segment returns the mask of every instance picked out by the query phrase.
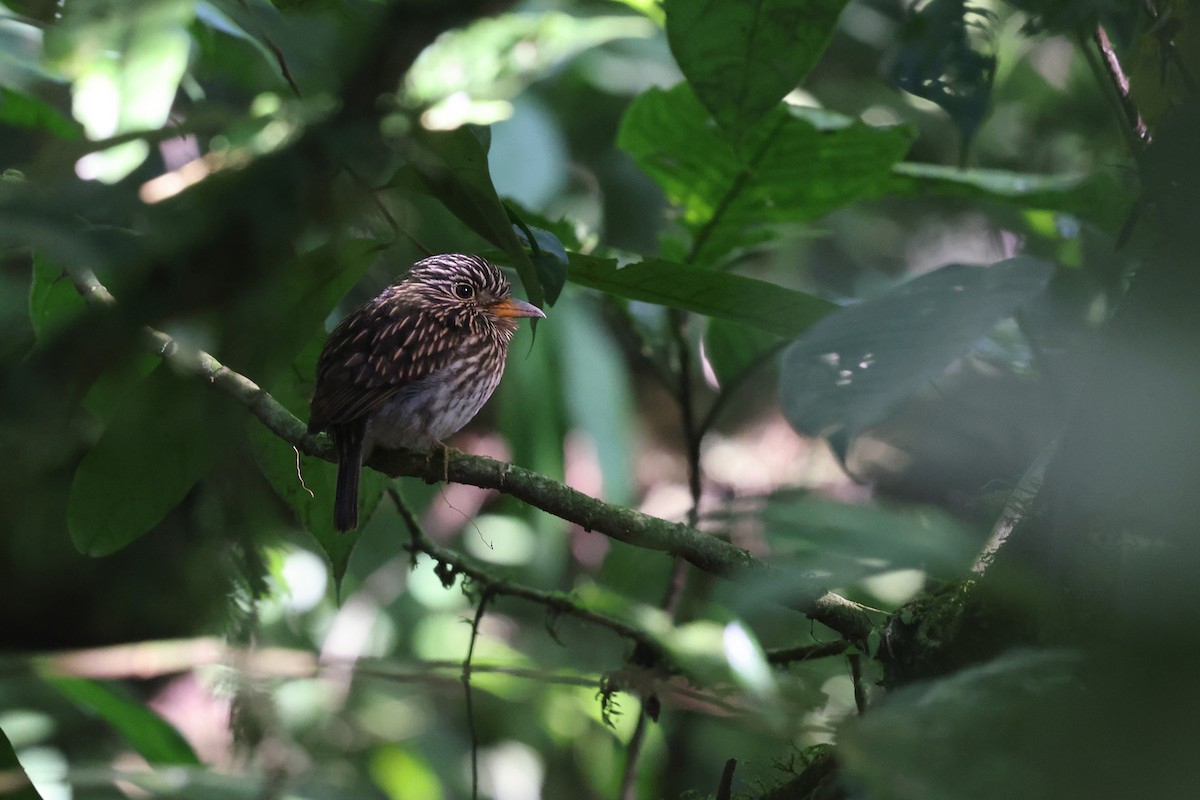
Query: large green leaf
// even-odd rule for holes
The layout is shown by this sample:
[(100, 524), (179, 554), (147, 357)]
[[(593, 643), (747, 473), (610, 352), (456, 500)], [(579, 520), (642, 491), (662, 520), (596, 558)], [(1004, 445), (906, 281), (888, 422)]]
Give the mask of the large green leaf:
[(1076, 782), (1080, 765), (1093, 776), (1099, 767), (1091, 747), (1095, 738), (1073, 726), (1078, 723), (1081, 704), (1089, 700), (1081, 690), (1081, 658), (1067, 651), (1017, 651), (941, 679), (900, 689), (867, 715), (847, 720), (838, 733), (838, 757), (855, 795), (884, 800), (939, 800), (1021, 798), (1131, 796), (1084, 791)]
[(225, 307), (223, 316), (228, 330), (232, 331), (221, 344), (221, 360), (266, 386), (272, 386), (277, 376), (286, 371), (296, 356), (308, 343), (315, 329), (322, 325), (341, 299), (362, 277), (379, 256), (383, 247), (373, 239), (362, 238), (332, 241), (305, 253), (289, 266), (286, 282), (259, 287), (236, 304)]
[(821, 56), (832, 35), (839, 15), (849, 0), (669, 0), (665, 5), (667, 34), (671, 50), (697, 96), (719, 124), (736, 139), (801, 82)]
[(784, 493), (771, 497), (758, 516), (772, 552), (767, 560), (772, 568), (766, 575), (753, 578), (746, 588), (746, 600), (756, 605), (818, 595), (830, 589), (850, 586), (865, 578), (900, 569), (919, 569), (940, 576), (957, 576), (967, 572), (977, 552), (979, 535), (948, 514), (932, 507), (890, 508), (841, 503)]
[(1036, 209), (1066, 212), (1093, 222), (1110, 231), (1117, 232), (1127, 215), (1133, 198), (1111, 172), (1105, 171), (1083, 174), (1037, 175), (990, 169), (961, 169), (940, 165), (905, 162), (894, 165), (886, 191), (891, 196), (939, 195), (991, 200), (1012, 204), (1022, 209)]
[(152, 765), (200, 765), (199, 760), (189, 744), (175, 728), (151, 710), (115, 685), (108, 685), (91, 679), (45, 676), (45, 681), (77, 705), (97, 715), (117, 730), (134, 749)]
[(618, 142), (663, 189), (670, 201), (683, 210), (683, 221), (694, 237), (686, 262), (707, 266), (718, 263), (735, 250), (758, 244), (772, 237), (779, 226), (813, 220), (860, 197), (877, 193), (889, 182), (891, 166), (907, 151), (911, 137), (905, 127), (879, 128), (811, 109), (777, 106), (747, 133), (736, 149), (710, 121), (708, 113), (686, 83), (668, 90), (650, 89), (630, 106), (621, 124)]
[(11, 743), (2, 730), (0, 730), (0, 800), (42, 800), (41, 796), (31, 782), (17, 758)]
[(975, 341), (987, 334), (995, 325), (1042, 292), (1054, 271), (1050, 264), (1028, 257), (1018, 257), (986, 267), (952, 264), (898, 286), (883, 296), (843, 309), (821, 321), (786, 350), (782, 365), (781, 390), (784, 413), (793, 427), (803, 434), (825, 436), (843, 459), (852, 438), (863, 429), (886, 418), (893, 409), (930, 380), (938, 376)]
[(29, 299), (29, 310), (31, 323), (36, 336), (40, 342), (45, 342), (79, 318), (86, 308), (86, 304), (69, 277), (40, 251), (34, 252), (32, 276)]
[(727, 273), (697, 269), (661, 259), (653, 259), (619, 268), (616, 261), (571, 253), (568, 277), (572, 282), (622, 297), (716, 317), (785, 336), (795, 336), (835, 308), (833, 304), (820, 298), (763, 281)]
[(24, 128), (44, 130), (60, 138), (72, 140), (81, 138), (81, 132), (77, 125), (52, 105), (40, 99), (19, 93), (11, 89), (0, 87), (0, 123)]
[(76, 469), (66, 509), (72, 541), (80, 552), (96, 557), (113, 553), (147, 532), (184, 498), (198, 479), (210, 469), (229, 424), (230, 401), (190, 378), (177, 376), (167, 364), (163, 364), (129, 393), (123, 409), (114, 418)]
[(477, 234), (503, 250), (511, 260), (520, 277), (529, 301), (539, 306), (543, 305), (544, 292), (534, 265), (515, 232), (507, 211), (501, 202), (493, 185), (487, 163), (487, 150), (479, 138), (467, 126), (450, 131), (432, 131), (418, 130), (408, 143), (409, 167), (420, 177), (420, 185)]

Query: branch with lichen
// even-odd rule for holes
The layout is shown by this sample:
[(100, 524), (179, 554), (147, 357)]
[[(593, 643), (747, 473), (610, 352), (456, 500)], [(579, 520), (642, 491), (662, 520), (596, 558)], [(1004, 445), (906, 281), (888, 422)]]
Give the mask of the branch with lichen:
[[(412, 476), (432, 483), (445, 479), (505, 493), (564, 520), (630, 545), (678, 557), (711, 574), (729, 579), (767, 567), (749, 553), (724, 540), (679, 522), (673, 522), (598, 500), (539, 473), (512, 464), (451, 450), (446, 459), (429, 457), (427, 453), (403, 450), (377, 450), (366, 464), (391, 477)], [(246, 407), (268, 429), (303, 453), (333, 462), (337, 461), (332, 444), (326, 435), (308, 435), (306, 425), (252, 380), (226, 366), (208, 352), (185, 347), (165, 333), (146, 326), (144, 333), (147, 348), (179, 370), (196, 376)], [(829, 592), (797, 609), (833, 629), (849, 641), (863, 646), (873, 626), (865, 607)], [(70, 274), (79, 292), (90, 304), (112, 308), (117, 301), (89, 269), (76, 269)]]

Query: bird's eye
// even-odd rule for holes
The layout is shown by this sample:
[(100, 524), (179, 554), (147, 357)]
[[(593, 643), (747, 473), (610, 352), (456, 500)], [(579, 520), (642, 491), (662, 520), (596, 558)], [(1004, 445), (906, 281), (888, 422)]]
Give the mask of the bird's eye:
[(475, 295), (475, 291), (474, 287), (467, 283), (461, 283), (461, 282), (454, 285), (454, 292), (459, 299), (470, 299)]

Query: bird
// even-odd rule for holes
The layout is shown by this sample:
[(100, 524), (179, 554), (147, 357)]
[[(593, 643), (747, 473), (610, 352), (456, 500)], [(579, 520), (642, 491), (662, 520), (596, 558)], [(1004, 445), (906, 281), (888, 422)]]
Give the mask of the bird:
[(357, 528), (359, 487), (362, 464), (375, 447), (427, 450), (462, 428), (478, 413), (496, 389), (504, 370), (508, 346), (522, 318), (545, 318), (539, 307), (511, 296), (511, 286), (497, 266), (474, 254), (437, 254), (416, 262), (402, 278), (347, 315), (330, 334), (317, 361), (316, 383), (310, 406), (308, 433), (329, 432), (338, 458), (333, 525), (341, 533)]

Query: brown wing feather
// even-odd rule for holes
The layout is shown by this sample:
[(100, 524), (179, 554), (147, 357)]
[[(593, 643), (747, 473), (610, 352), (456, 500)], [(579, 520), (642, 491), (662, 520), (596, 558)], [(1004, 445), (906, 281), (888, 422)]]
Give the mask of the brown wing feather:
[(309, 432), (324, 430), (331, 425), (344, 424), (367, 416), (397, 393), (443, 368), (453, 358), (454, 340), (445, 321), (407, 303), (392, 291), (386, 291), (377, 298), (358, 308), (344, 319), (330, 336), (318, 362), (316, 390), (312, 399)]

